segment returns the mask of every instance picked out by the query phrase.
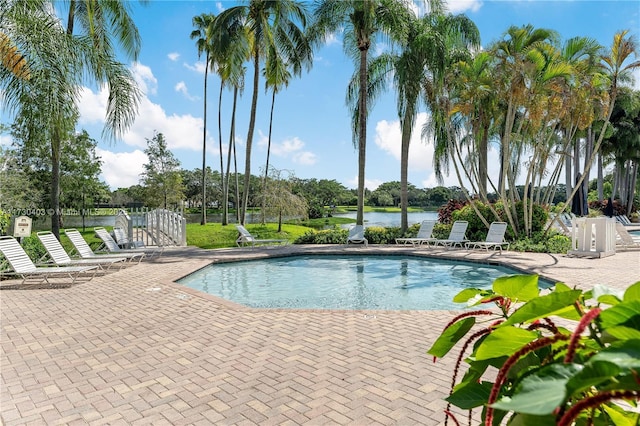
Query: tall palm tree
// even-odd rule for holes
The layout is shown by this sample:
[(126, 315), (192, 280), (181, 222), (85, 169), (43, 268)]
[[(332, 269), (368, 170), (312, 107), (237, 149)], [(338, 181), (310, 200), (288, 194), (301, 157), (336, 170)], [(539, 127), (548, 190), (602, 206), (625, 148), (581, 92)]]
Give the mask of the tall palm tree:
[[(207, 224), (206, 211), (207, 206), (206, 197), (206, 145), (207, 123), (207, 89), (208, 71), (210, 66), (211, 46), (211, 37), (212, 25), (215, 17), (211, 14), (204, 13), (194, 17), (192, 21), (195, 28), (190, 34), (190, 38), (195, 39), (199, 58), (204, 51), (205, 55), (204, 91), (203, 120), (203, 134), (202, 157), (202, 169), (201, 184), (202, 204), (201, 225)], [(220, 154), (222, 159), (222, 150)], [(221, 174), (224, 172), (221, 169)]]
[[(284, 87), (287, 87), (292, 76), (288, 69), (288, 65), (282, 59), (282, 58), (274, 48), (270, 48), (266, 59), (264, 71), (265, 77), (265, 89), (272, 88), (272, 94), (269, 123), (267, 151), (263, 184), (263, 189), (266, 188), (269, 170), (270, 151), (271, 147), (273, 118), (276, 94)], [(266, 219), (266, 197), (262, 197), (262, 220), (264, 225)]]
[[(221, 171), (223, 194), (223, 202), (222, 225), (228, 225), (229, 181), (232, 151), (234, 156), (234, 164), (236, 163), (235, 152), (235, 118), (238, 96), (243, 93), (246, 70), (244, 63), (249, 59), (251, 50), (250, 38), (247, 29), (241, 20), (229, 20), (215, 19), (211, 27), (211, 39), (212, 59), (215, 64), (215, 69), (220, 79), (220, 90), (218, 104), (218, 124)], [(233, 89), (233, 102), (229, 143), (228, 148), (226, 173), (224, 167), (222, 141), (222, 97), (225, 86)], [(239, 197), (236, 193), (236, 207), (239, 201)], [(236, 184), (236, 192), (240, 186)], [(236, 181), (237, 179), (237, 166), (236, 169)]]
[(323, 43), (329, 36), (341, 29), (344, 33), (344, 45), (346, 53), (352, 57), (357, 66), (358, 80), (358, 87), (357, 102), (352, 106), (353, 140), (358, 150), (358, 186), (357, 190), (358, 206), (356, 218), (356, 225), (364, 225), (364, 210), (367, 120), (369, 103), (367, 98), (368, 90), (368, 54), (377, 37), (386, 36), (393, 40), (400, 40), (404, 39), (410, 14), (407, 2), (400, 0), (321, 0), (316, 4), (314, 12), (314, 22), (309, 32), (311, 40), (317, 44)]
[(233, 22), (241, 22), (247, 27), (251, 45), (251, 53), (253, 65), (253, 87), (250, 117), (246, 145), (244, 182), (241, 209), (240, 222), (244, 224), (249, 196), (249, 191), (251, 171), (251, 155), (256, 116), (260, 75), (260, 64), (264, 59), (267, 51), (272, 46), (278, 50), (285, 60), (293, 65), (293, 75), (300, 75), (303, 65), (311, 67), (312, 51), (304, 34), (307, 18), (307, 12), (303, 3), (295, 0), (250, 0), (248, 4), (233, 7), (221, 13), (218, 18), (222, 27), (231, 27)]

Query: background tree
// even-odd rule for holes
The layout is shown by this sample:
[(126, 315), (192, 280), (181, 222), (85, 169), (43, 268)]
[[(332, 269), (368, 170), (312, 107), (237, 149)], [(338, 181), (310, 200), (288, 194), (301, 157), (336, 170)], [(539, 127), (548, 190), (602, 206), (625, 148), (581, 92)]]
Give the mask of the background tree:
[(240, 222), (244, 225), (246, 210), (248, 206), (251, 171), (251, 154), (257, 107), (260, 72), (260, 65), (269, 49), (276, 49), (282, 56), (285, 62), (291, 64), (293, 75), (300, 75), (303, 65), (311, 66), (312, 56), (312, 51), (304, 33), (307, 19), (307, 12), (303, 3), (293, 0), (266, 1), (258, 0), (250, 0), (248, 5), (241, 5), (230, 8), (218, 15), (218, 23), (224, 28), (229, 28), (240, 22), (245, 26), (250, 42), (253, 67), (253, 86), (251, 108), (246, 143), (245, 166), (243, 193), (240, 209)]
[(368, 97), (368, 53), (378, 37), (386, 36), (396, 40), (403, 40), (410, 14), (405, 2), (398, 0), (323, 0), (318, 2), (313, 13), (314, 22), (309, 31), (310, 39), (316, 44), (324, 43), (328, 37), (339, 31), (343, 31), (345, 52), (353, 59), (357, 69), (357, 84), (350, 89), (355, 93), (347, 93), (347, 103), (352, 111), (352, 131), (354, 144), (358, 150), (358, 181), (357, 192), (358, 206), (355, 224), (364, 225), (365, 181), (367, 121), (369, 104)]
[(272, 167), (268, 174), (269, 177), (265, 183), (265, 188), (261, 193), (262, 203), (265, 207), (265, 214), (271, 217), (277, 217), (278, 227), (278, 232), (282, 232), (282, 226), (283, 218), (289, 216), (307, 218), (308, 205), (304, 197), (299, 196), (292, 191), (294, 184), (295, 178), (291, 171), (278, 170)]
[(144, 164), (144, 173), (143, 171), (141, 182), (144, 188), (146, 206), (153, 207), (161, 206), (166, 209), (170, 206), (177, 207), (184, 198), (182, 179), (180, 172), (180, 163), (169, 149), (162, 133), (156, 133), (152, 139), (146, 139), (147, 143), (147, 147), (144, 151), (148, 158), (148, 162)]

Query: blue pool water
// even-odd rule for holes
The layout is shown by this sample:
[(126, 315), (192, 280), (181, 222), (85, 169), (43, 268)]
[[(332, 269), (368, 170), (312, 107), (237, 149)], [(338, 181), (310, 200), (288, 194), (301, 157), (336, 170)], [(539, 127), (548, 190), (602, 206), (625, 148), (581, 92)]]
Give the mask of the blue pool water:
[(180, 280), (179, 284), (250, 307), (262, 308), (407, 310), (437, 310), (464, 309), (464, 305), (452, 302), (453, 297), (464, 288), (491, 288), (494, 278), (518, 272), (507, 268), (473, 263), (430, 259), (407, 256), (363, 256), (304, 255), (298, 256), (228, 263), (212, 264)]

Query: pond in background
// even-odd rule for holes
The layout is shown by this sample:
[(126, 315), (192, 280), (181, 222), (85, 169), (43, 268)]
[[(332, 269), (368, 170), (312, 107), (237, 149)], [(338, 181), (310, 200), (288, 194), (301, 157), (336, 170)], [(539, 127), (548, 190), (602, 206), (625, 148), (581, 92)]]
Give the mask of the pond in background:
[[(401, 213), (397, 212), (392, 213), (386, 212), (366, 212), (364, 215), (365, 227), (369, 226), (392, 227), (399, 227), (401, 220)], [(438, 220), (438, 215), (437, 211), (427, 211), (423, 212), (411, 212), (407, 213), (408, 226), (418, 223), (420, 223), (424, 220)], [(334, 214), (333, 217), (340, 217), (351, 218), (355, 221), (357, 213), (354, 212), (343, 214)]]

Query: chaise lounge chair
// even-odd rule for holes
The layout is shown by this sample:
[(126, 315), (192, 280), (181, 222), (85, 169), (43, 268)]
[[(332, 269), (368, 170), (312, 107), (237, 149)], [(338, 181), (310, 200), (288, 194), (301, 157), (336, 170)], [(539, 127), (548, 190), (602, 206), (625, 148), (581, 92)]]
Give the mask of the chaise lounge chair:
[(286, 239), (259, 239), (254, 236), (242, 225), (236, 224), (235, 226), (239, 233), (236, 243), (239, 247), (245, 246), (268, 245), (281, 244), (286, 245), (289, 241)]
[(418, 231), (416, 237), (402, 238), (396, 238), (395, 240), (396, 244), (406, 245), (410, 244), (414, 247), (418, 246), (424, 243), (428, 243), (434, 240), (431, 236), (434, 227), (437, 221), (433, 220), (424, 220), (421, 224)]
[(114, 266), (120, 269), (126, 266), (126, 257), (114, 258), (74, 259), (71, 259), (61, 244), (52, 232), (48, 231), (39, 231), (36, 235), (42, 243), (46, 250), (47, 254), (43, 257), (42, 261), (51, 261), (58, 266), (80, 266), (93, 265), (98, 266), (99, 271), (107, 272)]
[(84, 239), (79, 231), (70, 227), (64, 231), (65, 235), (69, 238), (73, 245), (75, 250), (80, 256), (81, 258), (88, 259), (93, 259), (98, 258), (102, 259), (107, 258), (126, 258), (130, 262), (134, 262), (139, 263), (145, 256), (144, 252), (127, 253), (123, 252), (117, 254), (105, 253), (95, 253)]
[(616, 229), (618, 238), (616, 240), (616, 249), (640, 249), (640, 239), (635, 238), (630, 234), (622, 223), (616, 221)]
[(101, 227), (95, 227), (94, 230), (95, 234), (103, 243), (101, 247), (104, 247), (111, 254), (117, 255), (124, 254), (142, 254), (146, 257), (159, 257), (162, 253), (164, 249), (163, 247), (156, 248), (138, 247), (140, 248), (122, 249), (105, 228)]
[(349, 229), (349, 233), (347, 239), (347, 245), (351, 243), (358, 244), (364, 244), (365, 247), (368, 247), (368, 240), (364, 237), (365, 229), (363, 225), (354, 225)]
[(21, 284), (28, 282), (53, 284), (50, 279), (64, 278), (70, 280), (70, 284), (74, 284), (80, 277), (84, 277), (87, 281), (93, 278), (98, 268), (97, 265), (90, 266), (42, 267), (37, 267), (29, 257), (17, 240), (10, 236), (0, 236), (0, 251), (11, 267), (11, 271), (2, 271), (1, 275), (17, 276), (23, 279)]
[(126, 249), (144, 248), (145, 246), (144, 242), (138, 240), (134, 241), (129, 239), (127, 232), (123, 228), (119, 227), (113, 227), (113, 237), (116, 242), (121, 248)]
[(446, 248), (454, 248), (457, 246), (463, 247), (463, 243), (464, 244), (470, 241), (466, 239), (465, 233), (468, 227), (468, 221), (456, 221), (452, 226), (450, 233), (447, 239), (435, 239), (433, 242), (434, 248), (440, 245)]
[(489, 249), (498, 250), (498, 248), (502, 254), (503, 246), (506, 246), (505, 249), (509, 249), (509, 243), (505, 241), (504, 237), (506, 232), (507, 226), (507, 222), (492, 222), (489, 228), (485, 241), (468, 242), (464, 246), (469, 249), (483, 248), (488, 251)]

